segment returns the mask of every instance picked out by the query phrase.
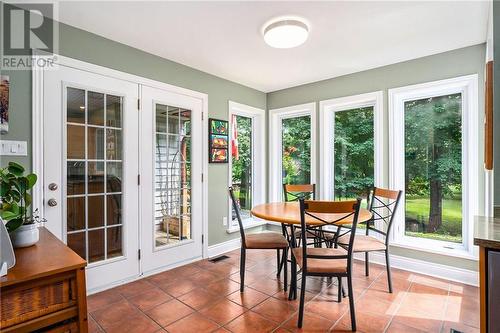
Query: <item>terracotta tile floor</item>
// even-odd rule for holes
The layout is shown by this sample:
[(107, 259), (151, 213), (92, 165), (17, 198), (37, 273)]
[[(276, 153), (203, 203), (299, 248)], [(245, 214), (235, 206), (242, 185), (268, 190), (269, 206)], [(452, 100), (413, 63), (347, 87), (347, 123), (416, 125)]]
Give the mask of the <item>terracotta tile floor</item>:
[[(93, 295), (88, 297), (89, 324), (90, 332), (194, 332), (198, 333), (209, 332), (342, 332), (350, 331), (350, 317), (348, 311), (348, 298), (344, 298), (340, 304), (336, 302), (337, 288), (335, 278), (333, 283), (321, 278), (309, 278), (307, 282), (304, 327), (301, 331), (296, 328), (298, 301), (288, 301), (281, 282), (276, 279), (276, 253), (272, 251), (249, 250), (247, 256), (246, 286), (244, 294), (239, 292), (239, 250), (226, 254), (231, 258), (215, 263), (202, 261), (168, 271)], [(384, 267), (371, 264), (370, 277), (364, 277), (364, 263), (356, 262), (354, 284), (358, 332), (450, 332), (451, 327), (461, 332), (479, 332), (479, 297), (477, 288), (400, 270), (393, 269), (393, 279), (394, 293), (388, 294)]]

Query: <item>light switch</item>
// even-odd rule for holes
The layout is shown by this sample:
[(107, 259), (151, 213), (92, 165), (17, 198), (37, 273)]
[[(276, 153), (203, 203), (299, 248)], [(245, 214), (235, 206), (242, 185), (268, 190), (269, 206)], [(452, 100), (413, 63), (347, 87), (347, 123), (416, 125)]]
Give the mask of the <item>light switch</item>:
[(7, 156), (27, 156), (27, 143), (28, 142), (24, 141), (0, 140), (0, 155)]

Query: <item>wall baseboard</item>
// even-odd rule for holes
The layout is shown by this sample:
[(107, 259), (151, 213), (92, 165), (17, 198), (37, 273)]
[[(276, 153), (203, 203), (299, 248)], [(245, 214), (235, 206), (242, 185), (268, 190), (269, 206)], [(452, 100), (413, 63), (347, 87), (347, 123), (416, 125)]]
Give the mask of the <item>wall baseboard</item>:
[(240, 238), (237, 238), (217, 244), (209, 246), (208, 249), (208, 258), (211, 258), (233, 250), (238, 249), (241, 247), (241, 242)]
[[(394, 255), (390, 255), (391, 267), (430, 276), (474, 286), (478, 286), (479, 276), (479, 272), (469, 270), (435, 263), (428, 262), (416, 259)], [(372, 252), (370, 255), (370, 263), (379, 264), (385, 266), (385, 255), (381, 252)], [(364, 253), (358, 253), (354, 257), (359, 260), (364, 261)]]

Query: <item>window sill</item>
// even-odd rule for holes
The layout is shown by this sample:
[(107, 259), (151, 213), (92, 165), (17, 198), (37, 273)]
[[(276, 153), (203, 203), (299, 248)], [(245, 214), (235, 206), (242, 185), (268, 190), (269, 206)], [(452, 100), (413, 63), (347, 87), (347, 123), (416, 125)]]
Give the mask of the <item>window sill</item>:
[[(255, 218), (248, 218), (244, 220), (243, 221), (243, 226), (245, 230), (259, 226), (266, 225), (267, 221), (262, 220)], [(238, 232), (240, 230), (238, 225), (237, 225), (229, 227), (226, 231), (229, 235), (230, 234)]]
[(390, 242), (390, 247), (394, 247), (412, 250), (434, 254), (464, 259), (477, 261), (480, 259), (475, 255), (463, 248), (450, 249), (444, 248), (438, 244), (433, 244), (429, 247), (417, 246), (412, 242), (397, 241), (399, 242)]

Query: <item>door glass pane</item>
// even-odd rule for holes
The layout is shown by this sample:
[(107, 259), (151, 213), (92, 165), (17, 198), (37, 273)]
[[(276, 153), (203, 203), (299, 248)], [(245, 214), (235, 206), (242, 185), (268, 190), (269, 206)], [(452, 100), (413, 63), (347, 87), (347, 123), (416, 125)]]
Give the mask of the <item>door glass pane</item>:
[(105, 229), (99, 229), (95, 230), (88, 230), (88, 241), (89, 261), (90, 263), (98, 261), (104, 260), (105, 245), (104, 240), (104, 233)]
[(85, 90), (78, 89), (74, 88), (67, 88), (67, 97), (66, 95), (67, 103), (67, 108), (66, 112), (67, 116), (67, 122), (72, 123), (76, 123), (85, 124)]
[(85, 194), (85, 167), (86, 163), (81, 161), (67, 161), (67, 195), (74, 195)]
[(462, 121), (461, 117), (462, 107), (462, 94), (447, 95), (405, 102), (405, 233), (408, 236), (462, 243)]
[(104, 160), (104, 129), (95, 127), (88, 127), (88, 140), (87, 144), (88, 152), (88, 159), (96, 160), (96, 159), (100, 160)]
[(334, 125), (334, 192), (335, 200), (340, 200), (355, 199), (358, 197), (364, 198), (364, 205), (369, 191), (374, 185), (374, 116), (373, 107), (366, 107), (348, 110), (335, 112)]
[(101, 227), (104, 226), (104, 213), (105, 209), (104, 204), (104, 195), (99, 195), (95, 196), (88, 196), (87, 200), (88, 200), (89, 209), (88, 214), (88, 227), (91, 228)]
[(85, 159), (85, 127), (83, 126), (67, 125), (67, 135), (68, 139), (67, 144), (67, 159)]
[(67, 245), (74, 251), (83, 258), (86, 258), (86, 232), (84, 231), (85, 232), (72, 233), (67, 235)]
[[(251, 217), (250, 212), (252, 205), (252, 118), (238, 115), (234, 115), (232, 120), (236, 125), (236, 133), (233, 133), (233, 140), (237, 140), (238, 145), (235, 148), (231, 155), (232, 161), (232, 185), (235, 197), (238, 202), (241, 209), (241, 216), (243, 219)], [(233, 211), (232, 216), (233, 223), (236, 221), (236, 216)]]
[(85, 229), (85, 197), (75, 197), (67, 199), (67, 225), (68, 231), (75, 231)]
[(88, 168), (87, 172), (88, 178), (87, 185), (88, 189), (88, 193), (104, 193), (104, 162), (87, 162)]
[(67, 153), (66, 173), (67, 177), (67, 245), (90, 263), (96, 262), (123, 255), (122, 250), (122, 170), (123, 166), (122, 153), (122, 97), (110, 95), (104, 93), (71, 88), (67, 88), (66, 95), (68, 101), (67, 108), (68, 121), (78, 124), (68, 124), (66, 137)]
[(112, 127), (121, 128), (122, 118), (121, 112), (122, 106), (122, 98), (118, 96), (106, 95), (106, 126)]
[(94, 125), (98, 125), (103, 126), (104, 124), (104, 94), (100, 93), (92, 92), (88, 92), (87, 100), (88, 116), (88, 124)]
[(120, 226), (116, 226), (118, 227), (107, 228), (106, 232), (107, 234), (107, 255), (108, 259), (110, 258), (122, 256), (123, 255), (122, 250), (122, 227)]
[(157, 247), (177, 243), (183, 240), (191, 239), (191, 233), (190, 186), (191, 182), (190, 163), (191, 159), (190, 140), (190, 133), (191, 111), (170, 106), (157, 104), (155, 120), (156, 125), (155, 168), (155, 204), (155, 226), (154, 231), (155, 243)]
[(310, 116), (302, 116), (282, 120), (282, 166), (283, 184), (310, 184), (311, 147), (311, 121)]
[(122, 130), (108, 129), (106, 131), (106, 155), (108, 160), (122, 160)]

